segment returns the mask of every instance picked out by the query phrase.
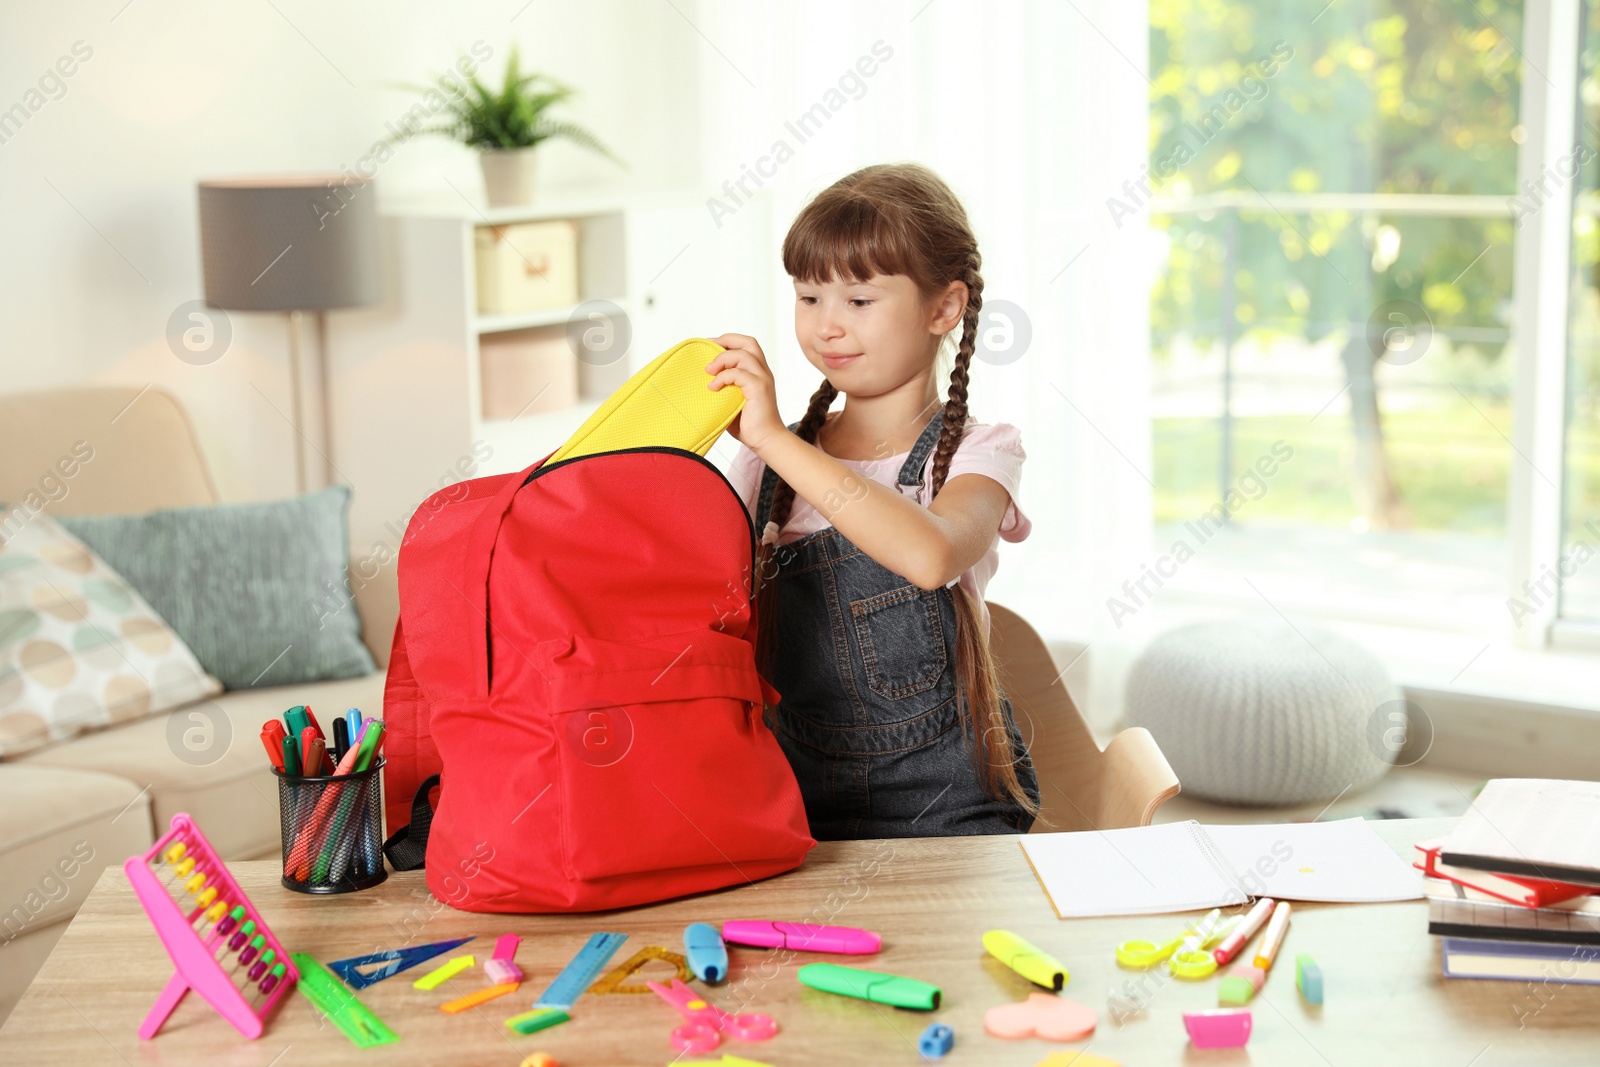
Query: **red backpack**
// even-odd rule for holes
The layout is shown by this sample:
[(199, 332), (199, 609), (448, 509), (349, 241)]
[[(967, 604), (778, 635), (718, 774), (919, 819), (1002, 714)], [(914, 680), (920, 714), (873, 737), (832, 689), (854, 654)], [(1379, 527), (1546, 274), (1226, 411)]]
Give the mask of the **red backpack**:
[(386, 683), (385, 816), (394, 834), (384, 848), (398, 870), (425, 863), (428, 887), (439, 900), (466, 911), (569, 912), (625, 907), (742, 883), (797, 868), (812, 845), (802, 799), (786, 758), (762, 720), (763, 704), (780, 698), (755, 667), (751, 582), (756, 544), (754, 527), (738, 494), (714, 465), (695, 453), (671, 447), (640, 447), (588, 455), (454, 485), (429, 496), (409, 522), (398, 562), (400, 611)]

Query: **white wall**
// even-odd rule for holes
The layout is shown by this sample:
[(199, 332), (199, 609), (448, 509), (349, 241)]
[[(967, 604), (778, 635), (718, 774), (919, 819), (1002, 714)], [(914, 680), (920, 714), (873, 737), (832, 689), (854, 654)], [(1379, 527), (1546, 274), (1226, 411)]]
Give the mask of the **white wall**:
[[(0, 196), (8, 209), (0, 254), (0, 389), (11, 391), (85, 381), (157, 383), (175, 392), (191, 411), (226, 500), (268, 499), (293, 493), (285, 332), (279, 318), (236, 314), (234, 348), (217, 364), (194, 368), (171, 355), (163, 335), (172, 309), (201, 295), (194, 184), (202, 175), (339, 168), (362, 155), (415, 98), (390, 83), (425, 79), (480, 38), (496, 50), (492, 73), (514, 39), (530, 62), (584, 90), (572, 112), (634, 164), (628, 173), (569, 144), (552, 144), (542, 164), (547, 189), (718, 189), (787, 138), (795, 155), (760, 183), (757, 200), (717, 226), (709, 211), (690, 251), (661, 282), (681, 300), (696, 289), (680, 268), (705, 256), (765, 264), (769, 275), (703, 295), (703, 336), (734, 329), (760, 337), (775, 366), (785, 418), (797, 418), (818, 380), (793, 339), (792, 292), (777, 255), (783, 235), (804, 201), (837, 178), (866, 163), (915, 158), (939, 170), (966, 204), (983, 252), (987, 299), (1018, 303), (1033, 321), (1032, 349), (1017, 363), (973, 365), (972, 409), (980, 419), (1018, 424), (1029, 456), (1020, 497), (1036, 531), (1024, 545), (1006, 545), (990, 597), (1023, 610), (1045, 634), (1097, 637), (1073, 690), (1088, 693), (1085, 667), (1116, 650), (1103, 603), (1148, 555), (1148, 245), (1141, 221), (1116, 229), (1103, 205), (1146, 159), (1145, 7), (1115, 0), (792, 2), (772, 0), (595, 0), (580, 4), (500, 2), (314, 4), (309, 0), (220, 5), (188, 0), (105, 0), (92, 9), (6, 8), (0, 16), (0, 111), (80, 39), (94, 55), (0, 150)], [(380, 199), (482, 188), (473, 155), (442, 140), (415, 139), (377, 172)], [(784, 125), (813, 106), (880, 40), (893, 52), (812, 138), (800, 143)], [(1089, 711), (1101, 721), (1115, 713), (1117, 693), (1097, 687)]]
[[(762, 180), (759, 194), (771, 207), (764, 220), (753, 207), (724, 220), (723, 232), (745, 228), (769, 250), (772, 320), (751, 327), (773, 364), (785, 419), (798, 419), (821, 377), (807, 363), (793, 334), (793, 289), (777, 258), (784, 234), (805, 201), (849, 171), (876, 161), (919, 160), (939, 172), (963, 201), (982, 251), (986, 303), (1004, 299), (1021, 307), (1032, 323), (1032, 346), (1015, 363), (972, 362), (971, 411), (981, 420), (1019, 425), (1027, 455), (1020, 496), (1035, 533), (1020, 545), (1001, 544), (1001, 567), (988, 597), (1020, 610), (1047, 637), (1090, 637), (1094, 648), (1068, 677), (1073, 691), (1099, 726), (1119, 715), (1121, 669), (1091, 670), (1126, 658), (1104, 608), (1105, 599), (1147, 559), (1151, 488), (1147, 366), (1150, 244), (1142, 218), (1117, 229), (1104, 204), (1127, 179), (1139, 179), (1146, 156), (1147, 28), (1144, 4), (1101, 0), (964, 3), (921, 0), (874, 4), (827, 0), (799, 5), (763, 0), (704, 0), (702, 26), (729, 59), (708, 58), (703, 71), (707, 184), (736, 181), (785, 139), (794, 155)], [(891, 53), (815, 134), (801, 142), (785, 124), (809, 110), (879, 41)]]
[[(294, 492), (292, 431), (278, 411), (289, 411), (286, 331), (281, 316), (235, 313), (233, 346), (216, 364), (194, 367), (175, 358), (164, 339), (168, 317), (179, 304), (202, 296), (195, 184), (202, 177), (257, 172), (332, 171), (355, 164), (417, 98), (394, 82), (425, 82), (480, 40), (495, 51), (485, 70), (497, 77), (510, 43), (519, 43), (525, 63), (581, 89), (568, 111), (632, 165), (628, 171), (567, 142), (552, 142), (542, 153), (542, 179), (549, 190), (675, 187), (699, 178), (699, 63), (708, 53), (692, 25), (669, 4), (603, 0), (578, 4), (519, 0), (430, 3), (287, 0), (241, 4), (178, 0), (103, 0), (93, 4), (11, 4), (0, 8), (0, 112), (18, 103), (43, 103), (0, 147), (0, 390), (11, 392), (86, 382), (156, 384), (177, 394), (192, 416), (221, 493), (228, 501), (270, 499)], [(399, 147), (375, 175), (380, 202), (402, 195), (452, 195), (445, 179), (473, 196), (482, 196), (475, 156), (443, 138), (416, 138)], [(53, 98), (25, 95), (76, 44), (88, 55)]]

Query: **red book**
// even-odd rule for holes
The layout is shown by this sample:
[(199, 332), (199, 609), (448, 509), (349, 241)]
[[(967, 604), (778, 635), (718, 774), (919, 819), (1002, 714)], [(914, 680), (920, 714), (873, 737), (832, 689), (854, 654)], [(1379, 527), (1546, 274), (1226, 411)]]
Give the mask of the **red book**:
[(1596, 887), (1509, 875), (1445, 864), (1440, 861), (1440, 854), (1445, 838), (1416, 843), (1418, 860), (1412, 865), (1427, 875), (1485, 893), (1498, 899), (1530, 908), (1543, 908), (1580, 896), (1595, 893)]

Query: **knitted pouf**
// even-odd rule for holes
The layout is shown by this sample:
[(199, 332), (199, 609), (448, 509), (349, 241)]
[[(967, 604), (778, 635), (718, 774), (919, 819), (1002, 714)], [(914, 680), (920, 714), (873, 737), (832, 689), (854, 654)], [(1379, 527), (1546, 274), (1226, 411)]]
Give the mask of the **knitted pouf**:
[(1280, 620), (1232, 619), (1199, 622), (1175, 628), (1156, 639), (1133, 664), (1127, 685), (1128, 724), (1148, 728), (1180, 780), (1184, 794), (1230, 804), (1285, 805), (1332, 799), (1347, 789), (1353, 792), (1381, 777), (1394, 762), (1404, 735), (1393, 728), (1395, 711), (1404, 707), (1399, 691), (1383, 665), (1362, 646), (1325, 628), (1300, 623), (1297, 628)]

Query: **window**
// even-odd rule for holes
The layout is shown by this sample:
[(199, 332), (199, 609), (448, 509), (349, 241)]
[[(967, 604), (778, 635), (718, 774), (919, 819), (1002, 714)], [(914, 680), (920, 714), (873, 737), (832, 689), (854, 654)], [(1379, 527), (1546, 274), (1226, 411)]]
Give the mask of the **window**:
[[(1153, 0), (1151, 7), (1151, 225), (1166, 238), (1151, 301), (1156, 544), (1189, 551), (1171, 584), (1181, 590), (1391, 618), (1478, 629), (1504, 626), (1515, 518), (1510, 507), (1517, 352), (1513, 310), (1522, 69), (1520, 5), (1416, 0), (1328, 6), (1315, 17), (1265, 1), (1197, 6), (1175, 0)], [(1593, 456), (1594, 406), (1590, 400), (1587, 449)], [(1590, 510), (1600, 482), (1590, 478)]]

